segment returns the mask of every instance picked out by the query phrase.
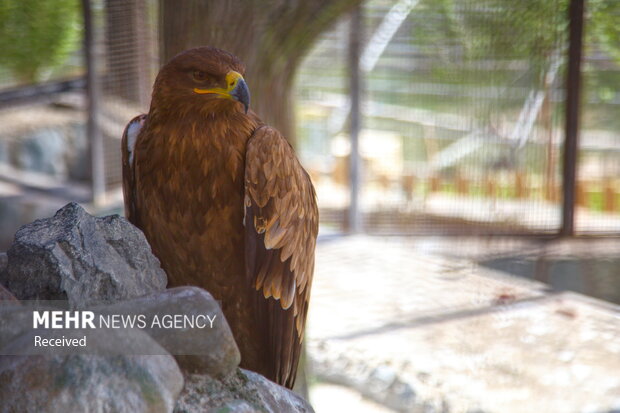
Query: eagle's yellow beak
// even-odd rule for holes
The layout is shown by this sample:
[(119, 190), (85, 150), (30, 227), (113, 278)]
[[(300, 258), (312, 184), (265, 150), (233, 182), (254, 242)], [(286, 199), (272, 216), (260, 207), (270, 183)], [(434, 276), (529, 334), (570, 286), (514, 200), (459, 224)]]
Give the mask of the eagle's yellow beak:
[(194, 88), (194, 92), (200, 94), (215, 94), (225, 98), (241, 102), (244, 106), (245, 112), (247, 112), (250, 102), (250, 96), (249, 89), (242, 75), (235, 71), (231, 71), (226, 74), (226, 80), (227, 88), (218, 88), (206, 89)]

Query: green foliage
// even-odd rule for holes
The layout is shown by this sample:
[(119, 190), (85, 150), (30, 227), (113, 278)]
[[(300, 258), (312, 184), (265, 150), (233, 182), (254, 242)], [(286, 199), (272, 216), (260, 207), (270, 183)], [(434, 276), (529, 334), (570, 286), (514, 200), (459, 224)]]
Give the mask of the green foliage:
[(469, 50), (477, 57), (483, 57), (489, 54), (499, 57), (514, 58), (547, 59), (564, 41), (566, 30), (566, 22), (565, 13), (567, 0), (524, 0), (509, 2), (502, 0), (485, 0), (473, 4), (461, 11), (461, 23)]
[[(568, 40), (568, 11), (570, 0), (422, 0), (412, 13), (413, 43), (425, 53), (427, 70), (437, 82), (476, 85), (520, 86), (544, 85), (543, 79), (557, 53), (563, 65), (566, 61)], [(618, 83), (618, 71), (608, 67), (604, 69), (601, 62), (588, 57), (604, 55), (620, 64), (620, 0), (586, 0), (584, 51), (584, 76), (586, 96), (595, 96), (602, 103), (613, 100)], [(595, 108), (590, 102), (586, 124), (610, 127), (617, 130), (617, 110), (608, 105), (601, 105)], [(488, 114), (497, 113), (497, 103), (483, 102), (474, 102), (481, 120)], [(499, 103), (506, 110), (510, 109), (508, 100), (504, 99)]]
[(548, 63), (550, 55), (560, 48), (565, 37), (567, 0), (521, 0), (517, 1), (497, 0), (479, 0), (473, 1), (451, 0), (423, 0), (416, 12), (423, 14), (419, 19), (418, 27), (414, 29), (414, 36), (421, 41), (435, 47), (439, 45), (457, 45), (461, 47), (463, 58), (478, 59), (492, 58), (499, 60), (526, 59), (542, 71)]
[[(551, 53), (559, 51), (567, 44), (568, 12), (569, 0), (521, 0), (517, 1), (503, 0), (422, 0), (413, 13), (417, 15), (413, 35), (416, 40), (433, 48), (439, 45), (461, 45), (467, 58), (486, 58), (484, 57), (532, 60), (534, 64), (544, 65)], [(620, 62), (620, 0), (587, 0), (586, 5), (586, 44), (596, 44)]]
[(0, 0), (0, 65), (9, 69), (20, 82), (27, 83), (32, 83), (40, 80), (43, 71), (51, 69), (63, 63), (71, 51), (75, 49), (81, 33), (79, 1), (75, 0)]
[(451, 0), (422, 0), (414, 10), (412, 16), (414, 21), (413, 26), (413, 38), (422, 46), (436, 47), (437, 44), (443, 45), (457, 45), (462, 44), (461, 34), (455, 24), (455, 18)]
[(586, 30), (597, 44), (600, 44), (602, 49), (615, 59), (616, 62), (620, 63), (620, 1), (614, 0), (590, 0), (587, 4), (587, 10), (589, 18), (586, 22)]

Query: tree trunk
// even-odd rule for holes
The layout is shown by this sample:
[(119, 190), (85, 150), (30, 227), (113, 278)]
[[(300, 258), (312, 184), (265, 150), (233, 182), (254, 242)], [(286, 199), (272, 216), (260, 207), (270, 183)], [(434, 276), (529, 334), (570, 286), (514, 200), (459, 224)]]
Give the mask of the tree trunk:
[(341, 16), (363, 0), (232, 0), (228, 1), (206, 0), (161, 0), (161, 62), (165, 63), (178, 53), (189, 48), (208, 45), (224, 49), (236, 55), (246, 66), (246, 78), (252, 94), (251, 108), (268, 124), (276, 128), (290, 141), (294, 142), (294, 112), (292, 95), (295, 72), (303, 57), (309, 50), (318, 36)]

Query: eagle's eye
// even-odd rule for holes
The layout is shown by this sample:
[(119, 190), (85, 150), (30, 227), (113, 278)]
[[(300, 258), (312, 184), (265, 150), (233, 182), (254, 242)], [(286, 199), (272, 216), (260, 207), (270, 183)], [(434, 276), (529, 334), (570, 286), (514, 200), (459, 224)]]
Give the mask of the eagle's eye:
[(205, 81), (208, 77), (207, 73), (203, 71), (198, 70), (194, 70), (192, 74), (194, 80), (200, 82), (201, 82)]

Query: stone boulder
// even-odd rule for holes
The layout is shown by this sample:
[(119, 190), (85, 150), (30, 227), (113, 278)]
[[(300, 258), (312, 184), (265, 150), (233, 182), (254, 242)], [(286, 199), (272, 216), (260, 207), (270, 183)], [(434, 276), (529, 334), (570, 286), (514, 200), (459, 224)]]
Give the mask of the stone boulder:
[(17, 301), (16, 297), (9, 291), (4, 287), (1, 284), (0, 287), (0, 301)]
[[(230, 329), (218, 303), (208, 292), (196, 287), (182, 287), (165, 290), (166, 277), (141, 232), (119, 216), (95, 218), (85, 212), (78, 204), (72, 203), (59, 210), (53, 217), (36, 221), (19, 229), (5, 261), (0, 253), (0, 285), (7, 286), (7, 291), (0, 287), (0, 295), (10, 299), (14, 296), (24, 301), (0, 301), (0, 412), (53, 412), (78, 411), (101, 412), (219, 412), (303, 413), (314, 411), (303, 398), (255, 373), (238, 368), (240, 355)], [(207, 314), (214, 323), (207, 328), (160, 328), (150, 325), (142, 329), (96, 329), (80, 330), (32, 328), (32, 309), (60, 304), (29, 301), (34, 300), (67, 300), (72, 309), (89, 309), (100, 315), (145, 315), (148, 319), (179, 314), (189, 318)], [(88, 349), (49, 349), (33, 348), (34, 337), (39, 334), (47, 339), (88, 337)]]
[[(0, 283), (0, 301), (17, 301), (16, 297)], [(2, 277), (1, 274), (5, 271), (7, 264), (8, 258), (6, 253), (0, 253), (0, 278)]]
[(6, 253), (4, 252), (0, 252), (0, 273), (4, 272), (8, 263), (8, 257)]
[(51, 175), (61, 177), (65, 177), (68, 175), (66, 158), (67, 146), (66, 139), (62, 130), (58, 128), (44, 128), (32, 131), (25, 136), (21, 142), (21, 146), (17, 152), (17, 159), (19, 168), (30, 171), (40, 172)]
[[(0, 342), (0, 411), (19, 412), (170, 412), (183, 386), (183, 376), (174, 359), (146, 333), (138, 329), (82, 330), (52, 330), (40, 331), (27, 329), (9, 339)], [(33, 347), (34, 335), (43, 334), (45, 339), (64, 338), (69, 339), (81, 338), (88, 333), (88, 347)], [(20, 326), (30, 311), (14, 306), (0, 308), (0, 315), (9, 314), (13, 322), (5, 326)]]
[(172, 329), (168, 328), (148, 327), (143, 329), (165, 349), (175, 357), (183, 371), (190, 373), (205, 373), (215, 377), (224, 377), (234, 373), (240, 362), (240, 354), (230, 328), (218, 303), (208, 292), (197, 287), (176, 287), (175, 288), (143, 297), (125, 301), (94, 310), (99, 313), (135, 315), (145, 315), (147, 319), (152, 320), (156, 317), (162, 321), (164, 317), (177, 314), (187, 316), (189, 320), (196, 320), (198, 316), (209, 316), (214, 321), (210, 324), (208, 319), (202, 319), (201, 324), (209, 324), (209, 327), (203, 328)]
[(82, 308), (93, 302), (112, 302), (141, 296), (165, 289), (167, 278), (141, 231), (124, 219), (117, 215), (100, 218), (91, 216), (79, 204), (71, 203), (61, 209), (51, 218), (38, 220), (19, 229), (15, 236), (15, 241), (9, 250), (6, 270), (0, 274), (0, 282), (20, 300), (68, 300), (71, 308)]
[(169, 356), (102, 356), (92, 355), (40, 356), (0, 356), (0, 412), (45, 412), (49, 413), (80, 412), (114, 412), (123, 413), (150, 412), (170, 412), (183, 385), (183, 378), (173, 358)]
[(194, 374), (185, 376), (185, 386), (176, 404), (174, 413), (188, 413), (199, 412), (210, 413), (229, 412), (252, 413), (311, 413), (315, 411), (302, 397), (291, 391), (270, 381), (261, 375), (247, 370), (239, 369), (236, 374), (221, 380), (217, 380), (207, 375)]
[[(45, 349), (41, 352), (29, 353), (35, 334), (47, 339), (67, 337), (76, 331), (66, 329), (52, 330), (32, 330), (32, 310), (52, 309), (44, 302), (23, 302), (24, 305), (0, 306), (0, 354), (50, 354), (51, 350), (53, 355), (79, 353), (84, 354), (133, 355), (174, 355), (182, 370), (188, 373), (199, 373), (208, 374), (214, 377), (225, 377), (235, 372), (240, 362), (240, 354), (230, 328), (218, 303), (208, 292), (197, 287), (180, 287), (138, 298), (101, 306), (88, 308), (104, 318), (123, 317), (134, 319), (144, 317), (145, 325), (138, 332), (146, 334), (158, 343), (156, 347), (140, 346), (132, 346), (133, 330), (124, 328), (117, 330), (109, 329), (80, 331), (77, 336), (86, 336), (89, 346), (85, 349), (73, 349), (65, 354), (56, 349)], [(187, 318), (188, 323), (200, 321), (201, 327), (189, 328), (172, 328), (162, 323), (171, 323), (174, 315), (179, 317), (178, 321), (182, 322), (181, 317)], [(20, 342), (23, 336), (28, 336), (23, 344), (14, 344)], [(154, 319), (161, 320), (160, 324), (153, 325)], [(94, 348), (89, 343), (98, 343)], [(6, 350), (12, 346), (13, 351)]]

